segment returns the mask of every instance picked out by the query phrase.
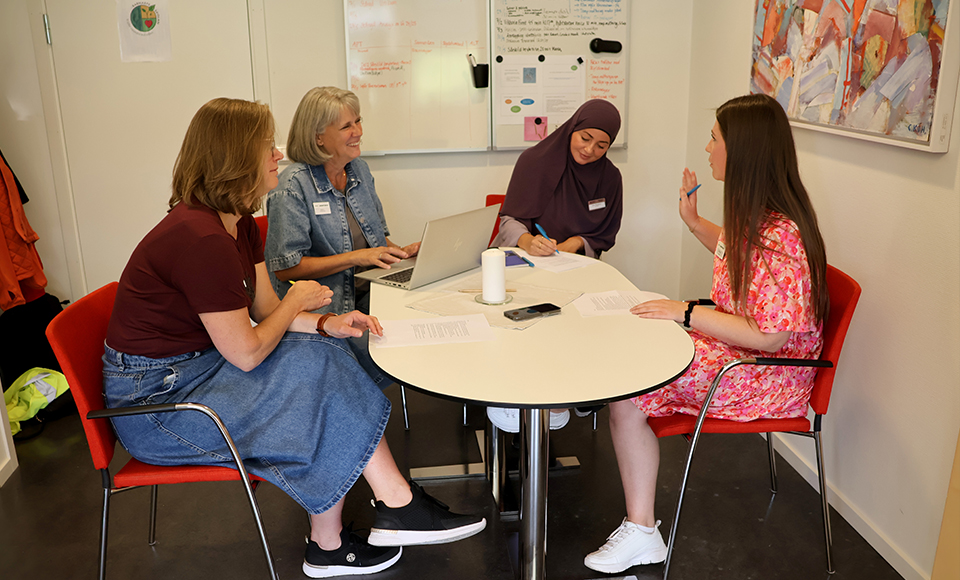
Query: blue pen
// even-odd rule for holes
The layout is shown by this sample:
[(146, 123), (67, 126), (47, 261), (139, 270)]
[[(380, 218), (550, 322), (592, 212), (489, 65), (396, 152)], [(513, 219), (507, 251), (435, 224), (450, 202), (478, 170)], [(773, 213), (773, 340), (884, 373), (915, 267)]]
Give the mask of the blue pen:
[(535, 267), (533, 263), (528, 259), (522, 256), (517, 255), (519, 256), (518, 257), (526, 263), (527, 263), (529, 267)]
[(688, 192), (686, 193), (687, 197), (688, 197), (700, 188), (701, 184), (699, 184), (696, 186)]
[[(534, 225), (541, 235), (546, 238), (549, 239), (549, 237), (542, 227), (538, 224), (535, 223)], [(555, 250), (555, 254), (559, 254), (559, 250)]]

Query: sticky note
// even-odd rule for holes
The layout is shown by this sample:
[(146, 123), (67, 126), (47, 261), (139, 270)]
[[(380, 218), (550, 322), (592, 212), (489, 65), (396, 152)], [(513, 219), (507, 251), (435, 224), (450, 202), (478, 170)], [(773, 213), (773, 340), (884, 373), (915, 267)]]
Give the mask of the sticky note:
[(547, 117), (543, 116), (529, 116), (524, 118), (524, 141), (542, 141), (547, 135)]

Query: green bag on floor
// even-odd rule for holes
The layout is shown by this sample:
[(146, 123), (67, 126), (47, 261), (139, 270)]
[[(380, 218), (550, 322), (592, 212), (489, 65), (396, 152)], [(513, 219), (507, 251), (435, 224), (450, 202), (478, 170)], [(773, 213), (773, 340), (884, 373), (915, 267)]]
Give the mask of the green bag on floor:
[(37, 367), (23, 373), (4, 393), (4, 400), (11, 425), (12, 434), (16, 435), (20, 430), (20, 421), (25, 421), (32, 418), (55, 399), (68, 390), (68, 384), (62, 373), (48, 369)]

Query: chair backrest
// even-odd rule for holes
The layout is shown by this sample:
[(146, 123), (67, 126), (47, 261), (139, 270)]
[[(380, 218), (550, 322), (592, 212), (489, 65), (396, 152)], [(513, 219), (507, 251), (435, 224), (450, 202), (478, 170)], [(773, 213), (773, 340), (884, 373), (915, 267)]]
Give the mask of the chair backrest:
[(268, 221), (267, 216), (255, 216), (255, 221), (259, 229), (262, 241), (265, 247), (267, 237), (268, 225)]
[(60, 365), (75, 400), (91, 452), (95, 468), (104, 469), (108, 467), (116, 448), (116, 438), (108, 419), (89, 420), (86, 415), (91, 411), (103, 409), (105, 405), (103, 394), (103, 364), (104, 346), (108, 323), (113, 309), (118, 283), (112, 282), (80, 299), (68, 307), (51, 321), (46, 330), (46, 335)]
[(844, 341), (855, 309), (861, 294), (861, 287), (854, 279), (835, 267), (828, 265), (826, 279), (830, 300), (830, 311), (823, 329), (823, 346), (820, 359), (833, 361), (834, 368), (819, 368), (811, 395), (810, 404), (816, 414), (821, 415), (827, 412), (835, 374)]
[[(487, 194), (485, 202), (485, 206), (488, 207), (494, 205), (502, 204), (505, 199), (505, 194)], [(499, 229), (500, 221), (498, 216), (495, 222), (489, 244), (488, 245), (492, 244), (493, 240), (497, 236)]]

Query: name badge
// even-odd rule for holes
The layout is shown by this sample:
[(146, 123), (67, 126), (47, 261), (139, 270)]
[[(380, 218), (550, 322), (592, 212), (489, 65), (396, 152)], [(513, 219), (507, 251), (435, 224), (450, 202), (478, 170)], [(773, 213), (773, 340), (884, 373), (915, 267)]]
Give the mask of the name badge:
[(316, 215), (327, 215), (331, 214), (330, 202), (313, 202), (313, 208)]
[(605, 208), (606, 206), (605, 202), (605, 198), (601, 198), (597, 199), (588, 201), (588, 207), (589, 211), (593, 211)]
[(719, 259), (723, 259), (725, 255), (725, 243), (718, 241), (717, 246), (715, 252), (715, 256)]

